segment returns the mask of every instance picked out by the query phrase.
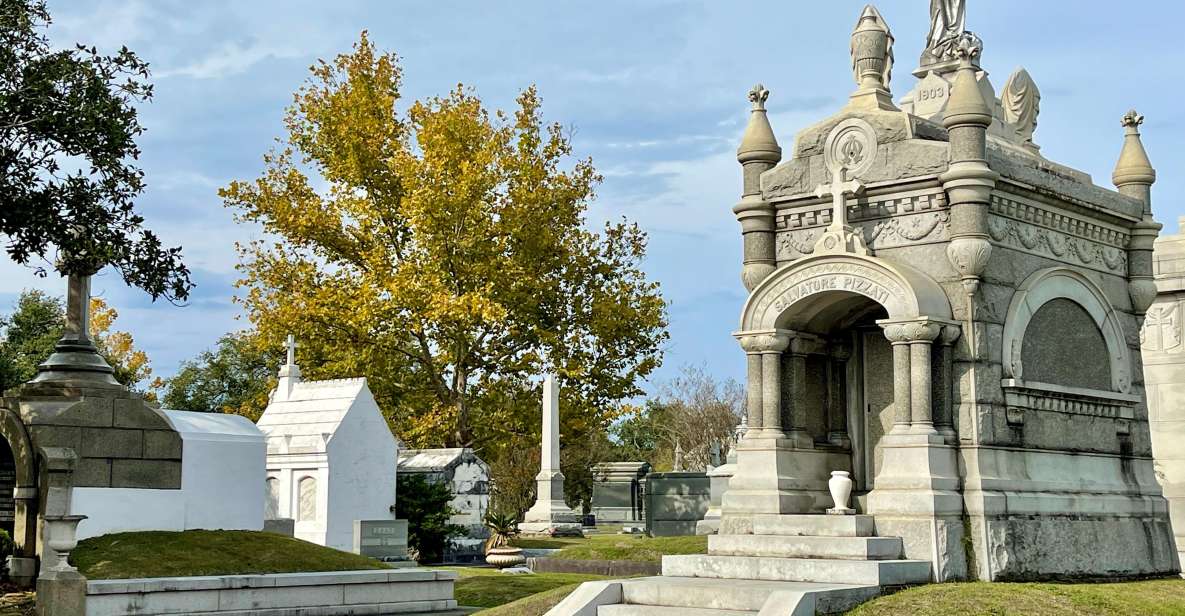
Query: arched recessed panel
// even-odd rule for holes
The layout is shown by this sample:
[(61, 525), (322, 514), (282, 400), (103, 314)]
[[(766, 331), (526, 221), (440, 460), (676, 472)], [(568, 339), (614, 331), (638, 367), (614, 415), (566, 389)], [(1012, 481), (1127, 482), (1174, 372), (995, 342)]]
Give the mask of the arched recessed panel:
[[(1112, 386), (1109, 352), (1105, 338), (1088, 312), (1075, 301), (1058, 297), (1043, 304), (1034, 314), (1022, 339), (1021, 358), (1025, 380), (1089, 389), (1110, 390)], [(1072, 345), (1072, 351), (1068, 353), (1067, 342)]]
[(1067, 354), (1080, 352), (1078, 334), (1089, 336), (1092, 332), (1084, 330), (1088, 320), (1105, 341), (1106, 361), (1110, 368), (1106, 390), (1129, 394), (1131, 386), (1130, 356), (1118, 317), (1102, 290), (1083, 273), (1068, 268), (1058, 267), (1039, 271), (1031, 275), (1021, 284), (1011, 302), (1005, 324), (1001, 358), (1005, 377), (1021, 381), (1046, 382), (1037, 377), (1046, 374), (1047, 366), (1035, 372), (1026, 366), (1024, 347), (1026, 333), (1038, 313), (1047, 304), (1056, 300), (1067, 300), (1077, 305), (1085, 315), (1086, 319), (1080, 319), (1078, 329), (1064, 332), (1062, 339), (1044, 343), (1048, 345), (1056, 344), (1065, 363)]
[(297, 521), (315, 521), (317, 518), (317, 482), (315, 478), (307, 476), (300, 479), (298, 483), (298, 510)]
[(270, 477), (266, 479), (265, 498), (265, 514), (264, 519), (269, 520), (279, 519), (280, 515), (280, 483), (278, 478)]

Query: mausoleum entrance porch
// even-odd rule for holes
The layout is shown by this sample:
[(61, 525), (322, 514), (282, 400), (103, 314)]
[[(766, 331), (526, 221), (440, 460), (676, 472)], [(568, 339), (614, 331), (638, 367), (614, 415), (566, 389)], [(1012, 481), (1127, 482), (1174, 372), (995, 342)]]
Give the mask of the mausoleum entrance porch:
[(958, 337), (960, 326), (950, 319), (949, 303), (937, 283), (913, 269), (871, 256), (840, 254), (800, 260), (779, 268), (753, 290), (742, 316), (742, 329), (735, 334), (747, 355), (747, 409), (749, 430), (738, 449), (738, 470), (724, 498), (724, 512), (775, 514), (820, 512), (831, 506), (827, 483), (832, 470), (852, 471), (858, 498), (878, 486), (880, 479), (916, 473), (926, 468), (887, 468), (909, 461), (885, 453), (885, 444), (947, 448), (952, 467), (936, 471), (944, 475), (954, 470), (951, 380), (952, 344)]

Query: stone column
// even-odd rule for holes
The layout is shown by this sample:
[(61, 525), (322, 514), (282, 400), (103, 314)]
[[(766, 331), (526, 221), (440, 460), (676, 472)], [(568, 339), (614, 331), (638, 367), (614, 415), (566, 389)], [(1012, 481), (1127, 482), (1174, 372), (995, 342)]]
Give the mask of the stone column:
[(813, 440), (806, 428), (806, 361), (810, 342), (803, 338), (797, 337), (789, 341), (788, 351), (790, 392), (789, 424), (785, 430), (787, 438), (792, 442), (795, 448), (813, 448)]
[(828, 441), (837, 447), (850, 448), (851, 442), (847, 427), (846, 371), (847, 363), (851, 355), (851, 350), (846, 344), (838, 343), (832, 345), (829, 350), (828, 373), (827, 377), (828, 387)]
[(963, 545), (962, 498), (958, 491), (960, 482), (955, 450), (934, 428), (932, 361), (933, 344), (948, 323), (923, 317), (906, 321), (881, 322), (887, 337), (893, 344), (894, 355), (896, 422), (892, 431), (881, 439), (882, 463), (867, 501), (869, 513), (876, 516), (878, 534), (885, 536), (902, 536), (905, 540), (905, 557), (912, 559), (923, 559), (933, 562), (935, 579), (941, 581), (963, 577), (967, 566), (964, 551), (950, 547)]
[(1153, 278), (1153, 245), (1162, 227), (1152, 216), (1151, 188), (1156, 179), (1156, 173), (1142, 144), (1139, 128), (1145, 118), (1132, 109), (1122, 118), (1121, 123), (1125, 130), (1125, 141), (1112, 178), (1119, 192), (1142, 201), (1144, 206), (1142, 220), (1133, 225), (1128, 253), (1129, 295), (1132, 301), (1133, 311), (1142, 317), (1157, 297), (1157, 286)]
[(911, 422), (911, 384), (912, 380), (911, 369), (911, 354), (909, 338), (905, 324), (892, 323), (884, 325), (885, 335), (892, 345), (893, 352), (894, 424), (892, 433), (908, 433)]
[(911, 411), (911, 434), (935, 434), (933, 414), (932, 385), (932, 344), (941, 332), (941, 325), (922, 321), (910, 324), (907, 328), (910, 348), (910, 365), (911, 383), (910, 387)]
[(578, 514), (569, 508), (564, 499), (564, 477), (560, 469), (559, 412), (559, 388), (552, 373), (544, 377), (543, 389), (541, 470), (537, 477), (537, 494), (535, 503), (525, 514), (519, 529), (526, 533), (581, 534), (581, 527)]
[(759, 337), (759, 343), (761, 347), (762, 371), (762, 400), (763, 430), (768, 437), (779, 437), (784, 436), (781, 415), (781, 358), (790, 341), (787, 336), (778, 334), (772, 334)]
[(756, 337), (746, 337), (739, 341), (746, 352), (747, 368), (746, 393), (746, 414), (748, 427), (756, 431), (761, 430), (764, 424), (763, 419), (763, 406), (762, 375), (763, 371), (762, 356), (756, 345)]
[(743, 195), (741, 201), (732, 209), (742, 228), (744, 261), (742, 275), (743, 285), (751, 291), (776, 268), (775, 231), (775, 208), (761, 197), (760, 175), (780, 162), (782, 151), (777, 142), (767, 117), (765, 105), (770, 92), (760, 84), (756, 84), (748, 94), (752, 107), (750, 118), (737, 153), (737, 160), (743, 167)]
[(953, 377), (954, 343), (961, 334), (961, 329), (954, 325), (944, 325), (938, 341), (939, 347), (938, 373), (935, 389), (935, 428), (944, 438), (947, 443), (953, 445), (957, 444), (957, 434), (954, 428), (953, 415)]
[(721, 530), (730, 516), (738, 516), (738, 520), (748, 515), (802, 513), (810, 510), (814, 498), (801, 487), (803, 483), (797, 476), (793, 457), (796, 446), (782, 429), (782, 354), (790, 345), (794, 332), (779, 330), (735, 333), (748, 356), (749, 375), (748, 380), (747, 413), (750, 420), (746, 433), (738, 444), (735, 472), (722, 499), (724, 519)]

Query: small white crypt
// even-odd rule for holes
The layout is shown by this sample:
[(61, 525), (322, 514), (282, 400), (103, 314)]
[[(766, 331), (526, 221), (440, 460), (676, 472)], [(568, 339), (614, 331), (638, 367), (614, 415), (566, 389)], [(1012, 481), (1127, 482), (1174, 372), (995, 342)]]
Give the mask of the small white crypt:
[(280, 369), (278, 385), (257, 425), (267, 437), (266, 519), (294, 519), (294, 537), (322, 545), (348, 551), (355, 551), (354, 526), (357, 521), (395, 521), (397, 443), (364, 378), (303, 382), (295, 362), (293, 341), (289, 336), (287, 364)]

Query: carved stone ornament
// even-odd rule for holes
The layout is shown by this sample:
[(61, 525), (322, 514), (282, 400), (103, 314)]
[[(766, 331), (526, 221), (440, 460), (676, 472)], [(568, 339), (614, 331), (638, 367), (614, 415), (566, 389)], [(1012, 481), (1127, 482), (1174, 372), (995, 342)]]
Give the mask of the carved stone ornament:
[(1140, 344), (1145, 352), (1178, 352), (1182, 345), (1182, 328), (1180, 307), (1176, 302), (1152, 307), (1147, 313), (1142, 327), (1140, 331)]
[(894, 59), (893, 50), (894, 39), (887, 23), (876, 8), (868, 4), (862, 11), (851, 38), (851, 51), (853, 75), (856, 82), (861, 88), (874, 88), (888, 89), (891, 82), (891, 76)]
[(752, 105), (752, 109), (758, 111), (765, 111), (765, 104), (769, 98), (770, 92), (761, 83), (757, 83), (748, 93), (748, 99)]
[(1037, 86), (1025, 68), (1018, 68), (1009, 78), (1002, 88), (1001, 103), (1005, 121), (1019, 142), (1029, 146), (1033, 146), (1033, 135), (1036, 128), (1040, 107), (1041, 95)]
[(990, 259), (992, 251), (991, 242), (986, 239), (970, 237), (960, 237), (952, 240), (947, 249), (947, 257), (950, 262), (958, 271), (968, 293), (974, 294), (979, 285), (979, 280)]
[(827, 170), (832, 171), (841, 168), (846, 170), (848, 178), (857, 178), (870, 169), (875, 161), (879, 145), (875, 130), (869, 123), (858, 118), (851, 118), (836, 125), (829, 134), (824, 144), (824, 159)]

